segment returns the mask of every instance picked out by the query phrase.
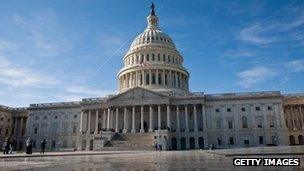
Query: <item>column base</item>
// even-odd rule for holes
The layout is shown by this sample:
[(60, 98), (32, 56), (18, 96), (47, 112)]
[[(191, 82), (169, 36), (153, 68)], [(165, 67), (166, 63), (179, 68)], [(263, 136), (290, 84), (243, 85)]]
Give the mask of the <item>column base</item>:
[(137, 130), (133, 129), (132, 128), (131, 133), (135, 133), (136, 131)]
[(95, 129), (94, 134), (98, 134), (98, 130), (96, 130)]
[(118, 133), (119, 131), (118, 127), (117, 129), (116, 127), (115, 132)]
[(154, 130), (153, 129), (149, 129), (149, 132), (153, 132)]
[(194, 128), (194, 132), (198, 132), (198, 128)]
[(144, 129), (140, 129), (140, 133), (144, 133), (146, 131)]
[(90, 132), (86, 132), (86, 134), (90, 134)]
[(127, 129), (123, 129), (123, 133), (127, 133), (129, 131)]
[(185, 132), (189, 132), (189, 129), (185, 129)]

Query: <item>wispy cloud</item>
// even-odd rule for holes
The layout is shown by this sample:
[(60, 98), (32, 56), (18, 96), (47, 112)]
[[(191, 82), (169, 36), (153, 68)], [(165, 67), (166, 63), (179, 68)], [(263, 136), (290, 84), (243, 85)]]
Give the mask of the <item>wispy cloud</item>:
[(237, 75), (239, 79), (238, 84), (239, 85), (244, 87), (247, 88), (251, 87), (264, 81), (267, 79), (272, 77), (278, 74), (275, 70), (264, 67), (254, 67), (256, 68), (251, 68), (251, 69), (239, 72)]
[(231, 50), (227, 51), (222, 55), (223, 57), (236, 58), (246, 58), (251, 57), (257, 55), (253, 52), (248, 50)]
[[(275, 63), (271, 65), (265, 66), (257, 66), (237, 73), (237, 76), (238, 80), (237, 84), (245, 88), (249, 88), (263, 83), (269, 81), (273, 78), (277, 76), (280, 78), (284, 79), (289, 78), (290, 75), (296, 72), (303, 72), (304, 70), (304, 60), (300, 59), (301, 60), (295, 60), (289, 61), (285, 63)], [(286, 82), (287, 81), (281, 80), (282, 82)]]
[(35, 46), (36, 50), (39, 54), (39, 56), (49, 56), (58, 54), (62, 52), (70, 49), (72, 45), (70, 41), (65, 37), (67, 37), (65, 32), (63, 32), (58, 18), (56, 14), (53, 10), (49, 9), (44, 11), (35, 12), (28, 16), (24, 16), (17, 14), (14, 15), (13, 18), (14, 23), (21, 29), (29, 33), (29, 41), (32, 41)]
[(15, 87), (31, 86), (32, 87), (42, 87), (54, 85), (58, 83), (59, 82), (55, 80), (50, 78), (45, 75), (42, 75), (35, 72), (29, 69), (27, 69), (13, 65), (7, 58), (1, 57), (0, 58), (0, 83), (8, 85)]
[[(274, 14), (276, 17), (281, 19), (272, 19), (272, 16), (258, 22), (251, 24), (240, 30), (239, 34), (236, 36), (239, 40), (250, 43), (256, 45), (262, 45), (260, 46), (266, 45), (286, 42), (295, 41), (299, 40), (299, 36), (302, 39), (303, 30), (302, 27), (304, 23), (304, 14), (303, 9), (299, 8), (294, 8), (290, 7)], [(297, 43), (302, 43), (301, 41)]]
[(294, 72), (304, 71), (304, 60), (293, 60), (295, 61), (291, 61), (286, 64), (287, 69), (288, 69)]
[(66, 92), (72, 94), (88, 96), (99, 96), (97, 97), (109, 95), (111, 93), (113, 93), (113, 91), (109, 90), (99, 90), (99, 89), (95, 87), (81, 86), (71, 86), (66, 89)]

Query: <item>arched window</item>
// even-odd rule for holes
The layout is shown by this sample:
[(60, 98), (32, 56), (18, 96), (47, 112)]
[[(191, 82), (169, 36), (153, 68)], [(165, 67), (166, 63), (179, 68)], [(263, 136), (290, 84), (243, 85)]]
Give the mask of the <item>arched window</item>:
[(244, 116), (242, 118), (242, 128), (248, 128), (248, 123), (247, 118), (248, 117)]

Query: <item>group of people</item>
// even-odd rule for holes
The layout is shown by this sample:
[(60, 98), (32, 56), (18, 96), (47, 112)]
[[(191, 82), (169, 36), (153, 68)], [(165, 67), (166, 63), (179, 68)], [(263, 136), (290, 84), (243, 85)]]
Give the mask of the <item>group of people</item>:
[(156, 143), (154, 147), (156, 151), (162, 151), (162, 146), (163, 145), (159, 144)]
[(15, 142), (16, 142), (14, 138), (10, 137), (11, 138), (6, 139), (4, 143), (3, 144), (3, 154), (12, 154), (12, 152), (15, 146)]
[[(16, 140), (13, 138), (11, 137), (6, 140), (5, 141), (3, 144), (3, 154), (12, 154), (13, 150), (16, 150)], [(30, 138), (28, 138), (26, 142), (26, 145), (25, 150), (26, 154), (32, 154), (32, 149), (33, 147), (32, 142)], [(41, 138), (40, 145), (41, 149), (40, 153), (43, 154), (45, 153), (46, 145), (46, 140), (44, 139), (42, 140)]]
[[(26, 142), (26, 154), (32, 154), (32, 142), (29, 137)], [(45, 153), (46, 145), (46, 140), (44, 139), (42, 140), (41, 138), (40, 145), (41, 149), (40, 154), (44, 154)]]

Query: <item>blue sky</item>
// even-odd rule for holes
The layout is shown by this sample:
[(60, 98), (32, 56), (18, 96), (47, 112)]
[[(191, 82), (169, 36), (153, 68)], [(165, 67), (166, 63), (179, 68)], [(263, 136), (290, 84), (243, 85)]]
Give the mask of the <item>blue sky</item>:
[[(81, 100), (81, 98), (105, 96), (116, 92), (117, 88), (116, 74), (122, 66), (122, 58), (134, 37), (146, 28), (146, 18), (149, 12), (150, 0), (115, 1), (87, 0), (17, 1), (13, 0), (7, 1), (1, 0), (0, 11), (0, 104), (14, 107), (27, 105), (34, 103)], [(187, 1), (167, 0), (155, 1), (160, 28), (172, 38), (184, 58), (184, 64), (190, 73), (190, 90), (208, 93), (217, 93), (278, 90), (287, 93), (304, 92), (304, 1), (270, 1), (246, 0), (234, 1), (205, 1), (197, 0)]]

